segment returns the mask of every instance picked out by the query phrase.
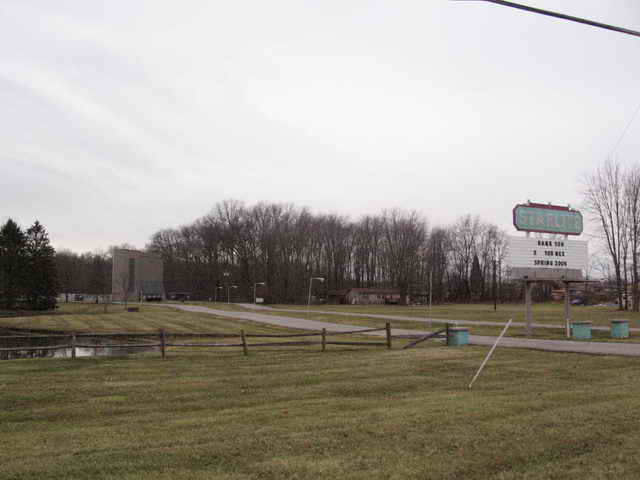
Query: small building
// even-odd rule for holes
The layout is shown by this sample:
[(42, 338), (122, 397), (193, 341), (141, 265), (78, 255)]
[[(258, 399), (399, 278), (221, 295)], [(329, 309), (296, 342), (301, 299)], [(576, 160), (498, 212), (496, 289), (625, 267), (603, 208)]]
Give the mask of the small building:
[(161, 300), (165, 298), (163, 275), (163, 261), (159, 256), (140, 251), (123, 249), (117, 249), (113, 251), (112, 295), (113, 301)]
[(328, 302), (335, 304), (363, 305), (382, 304), (396, 304), (400, 303), (400, 290), (396, 288), (347, 288), (349, 289), (336, 290), (328, 292)]

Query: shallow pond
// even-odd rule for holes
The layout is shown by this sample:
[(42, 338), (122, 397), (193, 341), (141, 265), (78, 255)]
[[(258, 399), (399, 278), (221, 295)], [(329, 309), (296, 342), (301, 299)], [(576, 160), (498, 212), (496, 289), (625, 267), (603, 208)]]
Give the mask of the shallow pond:
[[(28, 335), (14, 331), (0, 330), (0, 360), (8, 360), (24, 358), (63, 358), (72, 356), (72, 349), (63, 347), (70, 344), (70, 337), (66, 335), (44, 335), (40, 334)], [(109, 338), (82, 337), (77, 339), (77, 343), (84, 345), (96, 345), (96, 347), (79, 346), (75, 347), (76, 357), (106, 356), (120, 356), (157, 350), (158, 346), (153, 346), (153, 341), (149, 342), (151, 346), (135, 347), (128, 347), (127, 342), (120, 339), (116, 340)], [(1, 351), (4, 348), (19, 349), (24, 346), (24, 350)], [(57, 349), (47, 349), (47, 347), (53, 347), (58, 345), (62, 346)], [(112, 345), (115, 344), (122, 344), (116, 347), (112, 346), (106, 347), (100, 345)], [(139, 338), (135, 344), (141, 345)]]

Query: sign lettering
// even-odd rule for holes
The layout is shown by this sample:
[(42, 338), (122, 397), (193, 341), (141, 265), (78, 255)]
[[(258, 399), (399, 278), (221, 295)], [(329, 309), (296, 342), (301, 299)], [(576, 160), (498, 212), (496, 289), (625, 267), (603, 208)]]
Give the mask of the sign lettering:
[(513, 210), (513, 220), (516, 230), (571, 235), (580, 235), (583, 230), (583, 219), (581, 213), (575, 210), (571, 210), (566, 207), (538, 204), (526, 204), (522, 205), (517, 205)]

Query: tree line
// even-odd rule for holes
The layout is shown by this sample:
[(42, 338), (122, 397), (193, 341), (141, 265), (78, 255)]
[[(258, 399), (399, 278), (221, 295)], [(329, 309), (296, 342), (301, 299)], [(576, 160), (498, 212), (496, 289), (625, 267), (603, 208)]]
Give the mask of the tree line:
[(80, 254), (64, 249), (57, 252), (56, 261), (60, 291), (64, 293), (66, 302), (74, 299), (69, 297), (70, 293), (97, 295), (111, 295), (112, 283), (112, 258), (110, 252), (95, 251)]
[(597, 235), (602, 242), (607, 260), (599, 266), (605, 277), (612, 279), (616, 286), (619, 309), (633, 308), (636, 312), (640, 309), (639, 266), (640, 244), (640, 164), (624, 164), (618, 160), (610, 158), (605, 161), (594, 170), (583, 177), (583, 188), (582, 195), (584, 206), (595, 226)]
[(46, 310), (55, 307), (58, 285), (55, 258), (55, 250), (50, 244), (49, 237), (44, 226), (37, 221), (25, 231), (13, 219), (8, 219), (0, 228), (0, 308), (8, 310), (20, 309), (39, 310)]
[(260, 291), (270, 302), (283, 303), (305, 302), (310, 277), (323, 277), (325, 281), (318, 292), (323, 294), (351, 287), (399, 288), (402, 298), (425, 299), (431, 289), (434, 302), (451, 301), (479, 301), (491, 299), (494, 287), (503, 298), (516, 294), (504, 281), (505, 234), (494, 225), (470, 215), (462, 216), (450, 226), (430, 227), (426, 218), (415, 211), (391, 209), (376, 215), (367, 215), (355, 221), (338, 214), (313, 214), (306, 208), (291, 204), (261, 203), (249, 206), (232, 199), (216, 204), (209, 214), (181, 227), (163, 229), (152, 235), (147, 250), (161, 256), (164, 262), (164, 279), (167, 292), (188, 292), (196, 297), (205, 298), (226, 294), (225, 286), (236, 285), (237, 298), (252, 299), (255, 283), (266, 282), (266, 288)]

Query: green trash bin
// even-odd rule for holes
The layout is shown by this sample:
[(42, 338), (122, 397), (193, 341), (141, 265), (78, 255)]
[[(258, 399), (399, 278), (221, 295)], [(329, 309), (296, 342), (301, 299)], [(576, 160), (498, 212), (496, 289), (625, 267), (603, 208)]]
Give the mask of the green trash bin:
[(580, 322), (571, 322), (571, 335), (572, 339), (576, 339), (580, 340), (591, 339), (591, 329), (592, 325), (591, 322), (584, 321)]
[(448, 331), (449, 335), (447, 343), (448, 346), (461, 346), (469, 344), (469, 332), (468, 328), (464, 327), (449, 327)]
[(611, 338), (629, 338), (629, 321), (622, 319), (615, 319), (611, 321)]

